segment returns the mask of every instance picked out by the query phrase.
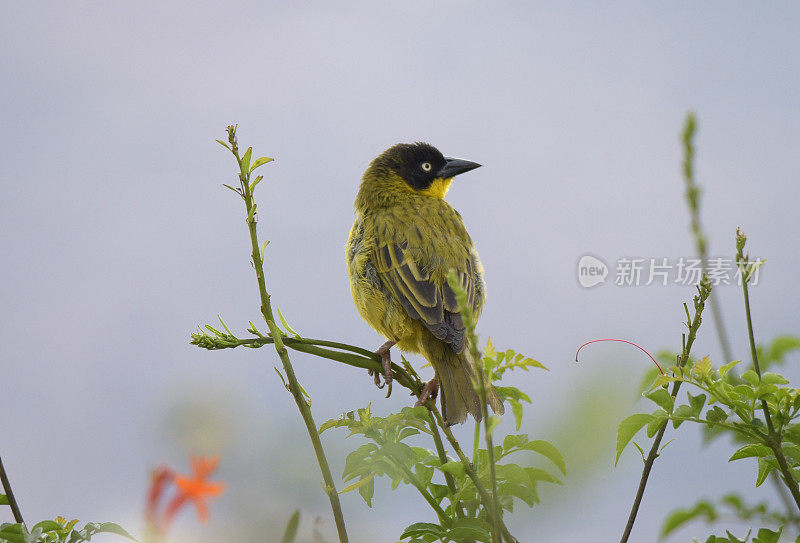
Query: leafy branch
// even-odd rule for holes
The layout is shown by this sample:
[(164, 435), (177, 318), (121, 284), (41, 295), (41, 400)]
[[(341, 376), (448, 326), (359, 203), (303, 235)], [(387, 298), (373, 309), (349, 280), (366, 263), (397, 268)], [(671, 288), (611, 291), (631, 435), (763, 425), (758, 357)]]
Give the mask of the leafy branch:
[(0, 496), (0, 505), (4, 502), (10, 506), (16, 523), (21, 524), (24, 522), (20, 509), (13, 493), (11, 485), (1, 459), (0, 457), (0, 480), (2, 484), (5, 495)]
[[(755, 264), (749, 262), (749, 254), (744, 254), (744, 247), (746, 243), (746, 236), (737, 228), (736, 237), (737, 263), (741, 276), (749, 341), (753, 366), (760, 382), (762, 378), (754, 336), (749, 299), (748, 282), (763, 261)], [(781, 447), (782, 436), (780, 428), (776, 429), (773, 423), (766, 397), (760, 399), (767, 426), (767, 434), (763, 439), (772, 451), (778, 463), (783, 479), (791, 494), (800, 511), (800, 492), (797, 481), (789, 467), (788, 463)]]
[(253, 192), (263, 177), (258, 175), (251, 183), (250, 178), (254, 171), (262, 165), (271, 162), (272, 158), (260, 157), (251, 163), (252, 146), (240, 157), (236, 133), (237, 125), (227, 127), (228, 143), (218, 140), (220, 144), (229, 149), (236, 159), (239, 169), (239, 187), (225, 186), (238, 194), (244, 200), (252, 250), (252, 262), (256, 275), (261, 304), (261, 314), (269, 329), (271, 338), (281, 362), (288, 381), (288, 388), (294, 399), (309, 434), (325, 484), (324, 487), (331, 505), (340, 543), (346, 543), (348, 539), (345, 523), (338, 494), (314, 420), (303, 390), (296, 377), (284, 341), (284, 334), (276, 324), (265, 282), (263, 266), (263, 254), (266, 244), (259, 245), (257, 231), (257, 205), (253, 199)]
[[(641, 478), (628, 520), (621, 539), (621, 543), (627, 542), (633, 527), (649, 476), (652, 467), (659, 454), (659, 449), (666, 427), (669, 414), (663, 407), (670, 407), (670, 411), (680, 388), (681, 381), (677, 380), (673, 383), (672, 389), (669, 393), (664, 389), (658, 389), (663, 393), (659, 397), (661, 409), (652, 415), (634, 415), (623, 420), (619, 427), (617, 441), (617, 462), (625, 446), (637, 431), (648, 424), (648, 434), (651, 438), (655, 434), (655, 440), (645, 460)], [(711, 283), (705, 274), (697, 288), (698, 293), (694, 298), (694, 317), (690, 316), (688, 308), (684, 303), (689, 333), (682, 336), (683, 350), (677, 359), (676, 369), (680, 371), (686, 364), (689, 359), (689, 354), (702, 320), (702, 312), (711, 293)]]
[[(299, 352), (303, 352), (346, 364), (358, 368), (379, 371), (383, 371), (380, 361), (380, 356), (373, 352), (360, 347), (339, 342), (319, 339), (302, 338), (298, 335), (291, 336), (279, 329), (281, 340), (284, 346)], [(258, 331), (251, 322), (248, 332), (256, 336), (252, 338), (241, 339), (234, 335), (225, 323), (220, 319), (221, 324), (224, 330), (219, 330), (209, 325), (204, 326), (205, 330), (201, 329), (191, 334), (190, 344), (209, 350), (231, 349), (238, 347), (257, 348), (276, 342), (271, 335), (265, 335)], [(405, 368), (393, 363), (392, 367), (395, 378), (400, 384), (417, 394), (422, 386), (418, 379), (411, 375)]]

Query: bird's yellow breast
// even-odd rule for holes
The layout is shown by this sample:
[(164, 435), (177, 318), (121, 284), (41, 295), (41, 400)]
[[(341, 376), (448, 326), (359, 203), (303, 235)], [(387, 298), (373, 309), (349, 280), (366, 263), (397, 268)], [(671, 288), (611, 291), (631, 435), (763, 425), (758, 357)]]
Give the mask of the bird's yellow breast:
[(452, 177), (447, 179), (441, 178), (436, 178), (429, 187), (417, 193), (442, 199), (443, 199), (449, 190), (453, 179)]

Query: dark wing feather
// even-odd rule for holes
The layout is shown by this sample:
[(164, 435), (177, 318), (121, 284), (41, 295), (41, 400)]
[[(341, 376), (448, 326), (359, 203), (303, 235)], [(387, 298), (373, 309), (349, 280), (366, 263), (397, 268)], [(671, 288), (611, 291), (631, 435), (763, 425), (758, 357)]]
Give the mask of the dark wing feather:
[[(410, 317), (423, 323), (434, 336), (448, 344), (456, 352), (462, 352), (465, 342), (465, 329), (454, 293), (448, 284), (438, 285), (431, 280), (430, 272), (410, 257), (407, 241), (380, 246), (376, 252), (376, 266), (381, 277), (396, 296)], [(478, 296), (475, 272), (472, 258), (466, 258), (462, 270), (458, 271), (460, 285), (465, 289), (470, 304), (474, 311)]]

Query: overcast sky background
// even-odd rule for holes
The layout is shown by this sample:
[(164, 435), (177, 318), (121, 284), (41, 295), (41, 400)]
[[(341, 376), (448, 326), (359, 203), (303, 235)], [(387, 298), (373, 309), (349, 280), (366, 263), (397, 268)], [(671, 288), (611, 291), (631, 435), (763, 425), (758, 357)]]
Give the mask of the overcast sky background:
[[(800, 10), (796, 3), (615, 3), (458, 3), (80, 2), (49, 3), (4, 2), (0, 9), (0, 245), (3, 255), (0, 277), (0, 451), (27, 520), (71, 516), (86, 520), (116, 520), (138, 534), (149, 470), (163, 461), (185, 471), (189, 452), (222, 453), (218, 479), (228, 482), (226, 494), (212, 503), (212, 521), (197, 532), (193, 513), (182, 516), (178, 528), (192, 541), (253, 540), (251, 531), (283, 525), (295, 507), (303, 511), (303, 537), (309, 537), (314, 517), (329, 542), (335, 537), (313, 452), (294, 405), (271, 367), (279, 363), (271, 349), (206, 352), (188, 345), (188, 332), (220, 315), (239, 332), (259, 316), (242, 203), (220, 184), (235, 182), (233, 159), (215, 141), (230, 123), (239, 122), (241, 143), (275, 159), (259, 188), (260, 232), (269, 241), (265, 272), (273, 299), (299, 333), (376, 348), (383, 341), (360, 320), (350, 298), (343, 252), (360, 175), (373, 157), (395, 142), (425, 140), (449, 155), (479, 161), (484, 167), (457, 179), (447, 199), (461, 212), (484, 260), (489, 295), (478, 333), (542, 361), (551, 370), (512, 376), (534, 398), (523, 429), (562, 448), (569, 468), (564, 487), (542, 490), (543, 505), (518, 508), (508, 522), (523, 541), (618, 541), (642, 467), (632, 448), (613, 469), (615, 426), (625, 415), (651, 406), (634, 403), (647, 358), (621, 343), (592, 345), (575, 364), (574, 351), (584, 341), (601, 337), (624, 337), (652, 350), (680, 347), (684, 303), (694, 288), (679, 285), (618, 288), (612, 280), (587, 291), (576, 280), (576, 260), (588, 252), (613, 264), (619, 257), (676, 258), (694, 255), (680, 173), (679, 130), (689, 108), (698, 114), (697, 177), (703, 188), (703, 219), (714, 255), (731, 257), (736, 226), (749, 234), (751, 254), (769, 259), (751, 296), (757, 339), (798, 331), (798, 188), (800, 133)], [(744, 492), (754, 500), (775, 500), (770, 484), (754, 490), (755, 463), (724, 463), (733, 446), (722, 441), (703, 449), (697, 428), (682, 426), (655, 466), (632, 539), (653, 542), (667, 510), (730, 491)], [(318, 423), (369, 403), (382, 414), (412, 402), (400, 389), (387, 401), (362, 371), (292, 353)], [(392, 494), (381, 480), (371, 511), (356, 494), (342, 497), (352, 542), (394, 541), (409, 522), (435, 519), (409, 489)], [(740, 289), (727, 285), (717, 290), (737, 357), (748, 356)], [(336, 476), (357, 442), (334, 430), (323, 436)], [(722, 363), (709, 317), (694, 351)], [(679, 541), (708, 532), (696, 524), (673, 539)], [(785, 373), (800, 379), (792, 363)]]

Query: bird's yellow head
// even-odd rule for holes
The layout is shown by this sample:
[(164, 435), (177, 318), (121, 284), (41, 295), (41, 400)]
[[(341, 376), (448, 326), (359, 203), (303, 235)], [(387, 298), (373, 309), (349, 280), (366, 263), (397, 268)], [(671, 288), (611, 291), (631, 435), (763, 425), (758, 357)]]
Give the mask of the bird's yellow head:
[(359, 199), (366, 197), (370, 199), (388, 195), (398, 196), (411, 193), (438, 198), (444, 198), (455, 176), (477, 168), (480, 164), (465, 160), (446, 157), (436, 148), (427, 143), (401, 144), (393, 146), (374, 159), (364, 174)]

